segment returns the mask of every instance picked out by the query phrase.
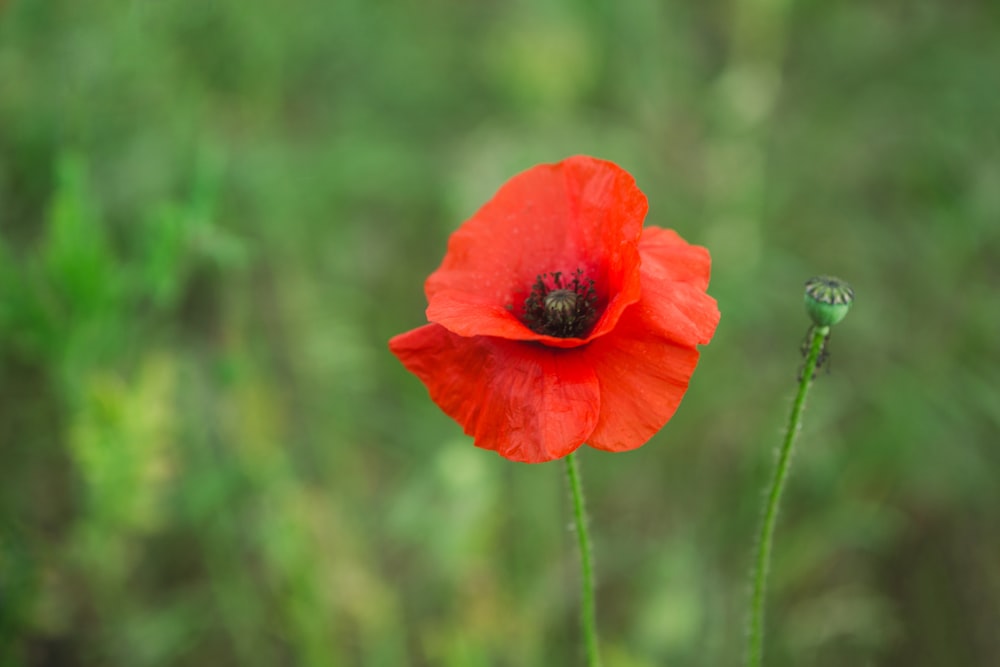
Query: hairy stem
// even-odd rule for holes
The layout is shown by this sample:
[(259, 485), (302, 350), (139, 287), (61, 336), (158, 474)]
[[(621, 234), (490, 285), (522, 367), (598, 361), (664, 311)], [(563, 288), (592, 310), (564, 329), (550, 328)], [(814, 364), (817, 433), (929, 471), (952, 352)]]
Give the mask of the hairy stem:
[(588, 667), (600, 667), (601, 663), (598, 646), (594, 589), (594, 581), (592, 557), (587, 524), (587, 519), (579, 470), (575, 455), (571, 453), (565, 457), (569, 485), (573, 503), (575, 526), (580, 554), (581, 568), (581, 626), (585, 638)]
[(788, 474), (793, 446), (800, 429), (807, 395), (812, 382), (829, 328), (828, 326), (817, 326), (812, 328), (808, 351), (799, 386), (792, 408), (787, 429), (770, 486), (763, 520), (757, 542), (757, 550), (753, 578), (753, 588), (748, 638), (747, 667), (759, 667), (762, 661), (764, 629), (764, 604), (775, 526), (780, 500)]

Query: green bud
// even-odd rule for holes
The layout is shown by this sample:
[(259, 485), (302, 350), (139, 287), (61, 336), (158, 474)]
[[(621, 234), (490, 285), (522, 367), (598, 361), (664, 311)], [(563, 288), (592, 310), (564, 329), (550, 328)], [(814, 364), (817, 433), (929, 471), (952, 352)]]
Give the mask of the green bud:
[(830, 276), (817, 276), (805, 282), (805, 307), (812, 320), (817, 326), (826, 327), (839, 323), (846, 315), (849, 310), (854, 298), (854, 292), (848, 283), (838, 278)]

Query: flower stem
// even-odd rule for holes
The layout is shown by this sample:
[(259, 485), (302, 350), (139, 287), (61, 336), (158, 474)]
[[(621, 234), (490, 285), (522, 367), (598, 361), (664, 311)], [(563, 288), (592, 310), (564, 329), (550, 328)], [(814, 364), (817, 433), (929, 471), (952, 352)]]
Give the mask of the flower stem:
[(760, 667), (762, 658), (764, 603), (774, 533), (779, 503), (788, 474), (793, 446), (800, 429), (807, 394), (819, 362), (825, 339), (829, 333), (829, 326), (814, 326), (811, 330), (811, 339), (797, 394), (791, 410), (788, 426), (771, 483), (764, 516), (757, 543), (757, 551), (754, 571), (747, 659), (747, 667)]
[(579, 470), (575, 455), (571, 453), (565, 457), (568, 480), (573, 502), (575, 525), (580, 553), (582, 588), (581, 626), (585, 637), (588, 667), (601, 667), (598, 645), (594, 591), (594, 580), (591, 549), (587, 526), (587, 519)]

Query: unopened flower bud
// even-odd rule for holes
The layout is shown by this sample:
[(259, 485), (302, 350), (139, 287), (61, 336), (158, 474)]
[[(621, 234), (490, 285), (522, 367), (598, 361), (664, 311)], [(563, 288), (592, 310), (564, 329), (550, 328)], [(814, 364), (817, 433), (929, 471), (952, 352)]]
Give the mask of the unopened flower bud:
[(849, 310), (854, 298), (854, 291), (847, 282), (833, 276), (817, 276), (805, 282), (805, 307), (815, 326), (828, 327), (838, 323), (844, 318)]

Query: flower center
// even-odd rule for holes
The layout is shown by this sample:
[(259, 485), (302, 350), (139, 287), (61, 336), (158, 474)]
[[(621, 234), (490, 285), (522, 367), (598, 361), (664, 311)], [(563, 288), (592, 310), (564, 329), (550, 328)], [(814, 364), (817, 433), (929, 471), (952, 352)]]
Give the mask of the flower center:
[(593, 279), (584, 279), (582, 269), (578, 269), (570, 280), (563, 280), (562, 272), (547, 273), (539, 275), (524, 303), (524, 322), (529, 328), (538, 333), (561, 338), (582, 337), (587, 333), (597, 318), (597, 296)]

